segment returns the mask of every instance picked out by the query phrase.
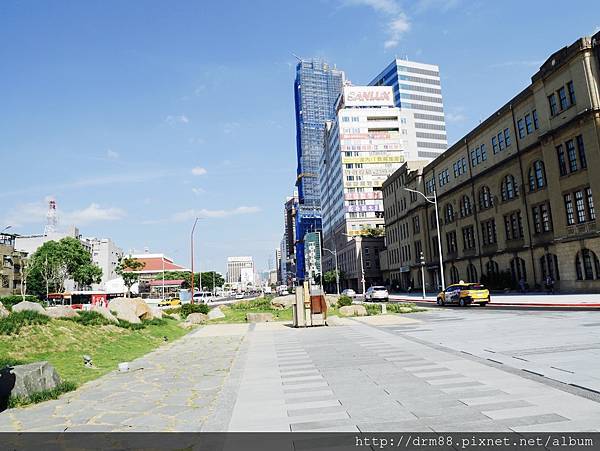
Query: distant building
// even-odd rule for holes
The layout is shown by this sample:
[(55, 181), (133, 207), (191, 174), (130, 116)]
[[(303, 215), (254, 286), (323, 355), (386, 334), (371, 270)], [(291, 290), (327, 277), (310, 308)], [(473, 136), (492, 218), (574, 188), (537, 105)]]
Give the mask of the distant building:
[(227, 273), (226, 282), (237, 289), (243, 289), (249, 286), (255, 286), (255, 270), (253, 260), (251, 256), (242, 256), (240, 257), (228, 257), (227, 264)]
[(296, 214), (298, 202), (298, 196), (296, 190), (293, 197), (288, 197), (284, 205), (284, 234), (282, 246), (282, 264), (284, 267), (282, 270), (282, 284), (292, 285), (296, 275), (296, 254), (295, 250), (296, 234)]
[(417, 149), (417, 158), (410, 159), (434, 159), (447, 149), (447, 139), (441, 85), (439, 67), (435, 65), (395, 59), (376, 77), (371, 81), (370, 86), (390, 86), (393, 90), (395, 106), (399, 107), (409, 118), (411, 127), (405, 127), (407, 134), (402, 138), (415, 142)]
[(0, 296), (20, 294), (22, 281), (21, 276), (21, 272), (23, 260), (26, 256), (26, 252), (20, 252), (15, 249), (15, 234), (0, 233)]
[(91, 253), (92, 249), (91, 243), (81, 235), (78, 228), (73, 226), (64, 231), (49, 231), (45, 234), (19, 235), (15, 237), (15, 248), (21, 251), (25, 252), (29, 255), (33, 254), (40, 247), (45, 243), (49, 241), (59, 241), (64, 238), (71, 237), (79, 240), (84, 247)]
[(91, 289), (103, 289), (107, 281), (112, 280), (119, 277), (115, 271), (120, 259), (123, 255), (123, 251), (110, 239), (106, 238), (102, 239), (96, 238), (86, 238), (86, 240), (91, 246), (92, 262), (102, 269), (102, 277), (101, 282), (97, 286), (93, 285)]
[(174, 263), (172, 259), (161, 253), (144, 253), (140, 254), (135, 254), (127, 255), (126, 257), (135, 259), (144, 264), (143, 268), (137, 271), (126, 271), (128, 272), (140, 274), (140, 281), (145, 281), (154, 280), (164, 272), (190, 272), (190, 269), (184, 267)]

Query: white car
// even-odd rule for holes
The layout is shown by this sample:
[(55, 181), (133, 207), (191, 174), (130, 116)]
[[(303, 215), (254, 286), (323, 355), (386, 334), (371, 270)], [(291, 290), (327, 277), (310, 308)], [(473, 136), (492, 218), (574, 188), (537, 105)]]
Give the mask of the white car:
[(389, 297), (389, 294), (387, 290), (384, 286), (371, 286), (367, 291), (365, 295), (365, 301), (388, 301)]
[(342, 291), (341, 295), (347, 296), (351, 298), (352, 298), (356, 297), (356, 293), (355, 290), (351, 289), (346, 289)]
[(244, 293), (236, 293), (235, 295), (235, 299), (243, 299), (244, 297)]

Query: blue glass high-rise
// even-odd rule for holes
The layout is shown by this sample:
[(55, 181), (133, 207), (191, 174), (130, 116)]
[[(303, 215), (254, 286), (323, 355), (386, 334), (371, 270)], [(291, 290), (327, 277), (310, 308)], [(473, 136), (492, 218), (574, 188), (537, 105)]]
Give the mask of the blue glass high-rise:
[(344, 79), (344, 73), (330, 66), (324, 61), (318, 59), (300, 60), (296, 68), (296, 78), (294, 84), (296, 121), (297, 167), (298, 207), (296, 211), (296, 276), (298, 281), (304, 280), (304, 250), (303, 241), (305, 233), (321, 230), (320, 193), (318, 168), (323, 149), (325, 122), (334, 118), (335, 103), (342, 90)]

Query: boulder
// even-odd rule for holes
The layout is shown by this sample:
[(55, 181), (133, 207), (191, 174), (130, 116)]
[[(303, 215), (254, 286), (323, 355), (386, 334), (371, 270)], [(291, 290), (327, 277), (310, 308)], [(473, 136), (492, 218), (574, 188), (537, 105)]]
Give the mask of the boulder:
[(284, 309), (292, 306), (295, 301), (295, 295), (287, 295), (285, 296), (279, 296), (275, 298), (271, 301), (271, 305), (275, 308), (280, 309)]
[(120, 320), (126, 321), (133, 324), (141, 324), (142, 321), (140, 319), (135, 313), (136, 312), (132, 309), (122, 309), (121, 311), (117, 311), (117, 318)]
[(337, 295), (333, 295), (327, 294), (326, 297), (326, 302), (328, 307), (335, 307), (337, 304), (339, 298)]
[(354, 304), (349, 306), (344, 306), (339, 309), (339, 312), (341, 316), (365, 316), (367, 315), (366, 308), (362, 305), (358, 304)]
[(118, 319), (111, 313), (109, 309), (97, 305), (93, 305), (90, 310), (98, 313), (105, 318), (111, 322), (116, 323), (118, 323)]
[(183, 322), (178, 323), (178, 326), (185, 329), (190, 329), (196, 326), (196, 325), (190, 322), (185, 321)]
[(246, 319), (247, 321), (252, 323), (265, 322), (273, 321), (273, 315), (270, 313), (247, 313), (246, 315)]
[(48, 316), (52, 318), (71, 318), (80, 316), (75, 310), (68, 306), (56, 306), (50, 307), (46, 310)]
[(153, 319), (152, 309), (140, 298), (115, 298), (110, 301), (108, 307), (110, 311), (116, 312), (118, 318), (134, 323), (137, 321), (132, 320), (133, 316), (137, 317), (138, 319)]
[(208, 316), (206, 314), (198, 313), (192, 313), (187, 316), (186, 321), (187, 322), (193, 324), (200, 324), (204, 323), (208, 320)]
[(23, 301), (16, 304), (12, 307), (12, 312), (31, 311), (36, 312), (43, 315), (47, 315), (47, 312), (41, 304), (34, 302), (27, 301)]
[(225, 317), (225, 315), (218, 306), (215, 308), (210, 310), (208, 314), (208, 319), (211, 320)]
[(44, 390), (49, 390), (55, 388), (61, 383), (61, 379), (53, 366), (45, 361), (41, 361), (23, 365), (17, 365), (4, 370), (0, 374), (0, 405), (2, 397), (6, 399), (10, 396), (20, 396), (27, 397)]
[(3, 318), (9, 315), (10, 313), (3, 305), (0, 301), (0, 318)]
[(155, 318), (162, 319), (163, 317), (163, 311), (156, 307), (151, 307), (152, 317)]
[(174, 319), (178, 321), (181, 321), (181, 316), (177, 313), (173, 313), (168, 315), (169, 316)]

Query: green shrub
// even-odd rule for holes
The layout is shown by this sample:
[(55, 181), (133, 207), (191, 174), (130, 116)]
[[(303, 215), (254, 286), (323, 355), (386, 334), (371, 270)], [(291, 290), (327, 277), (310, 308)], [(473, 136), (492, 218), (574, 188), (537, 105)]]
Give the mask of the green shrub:
[(170, 308), (163, 310), (163, 313), (168, 315), (175, 314), (179, 314), (181, 311), (181, 307), (172, 307), (174, 308)]
[(79, 316), (71, 318), (65, 318), (86, 326), (92, 326), (107, 325), (112, 323), (99, 313), (94, 311), (78, 310)]
[(249, 301), (245, 301), (237, 303), (230, 305), (230, 308), (237, 310), (273, 310), (271, 303), (272, 297), (267, 297), (265, 298), (261, 298)]
[(391, 313), (411, 313), (425, 311), (428, 309), (418, 307), (413, 303), (391, 303), (387, 305), (387, 311)]
[[(19, 295), (9, 295), (11, 296), (0, 297), (0, 303), (9, 310), (12, 310), (12, 306), (19, 303), (23, 301), (23, 297)], [(41, 301), (35, 296), (31, 295), (26, 295), (24, 300), (31, 302), (36, 302), (41, 304), (45, 303)]]
[(24, 364), (26, 362), (8, 357), (0, 357), (0, 369), (1, 369), (18, 365)]
[(368, 315), (370, 316), (377, 315), (381, 314), (381, 306), (378, 304), (364, 304), (365, 307)]
[(337, 303), (337, 305), (338, 307), (347, 306), (351, 305), (353, 301), (350, 297), (345, 295), (341, 295), (338, 300)]
[(209, 310), (208, 305), (201, 303), (191, 303), (187, 304), (183, 304), (180, 309), (178, 313), (185, 319), (189, 314), (194, 313), (199, 313), (208, 314)]
[(45, 390), (38, 392), (26, 397), (20, 396), (17, 397), (13, 396), (10, 397), (8, 403), (8, 408), (13, 408), (41, 402), (57, 398), (64, 393), (72, 391), (77, 388), (76, 384), (67, 381), (63, 381), (53, 389)]
[(147, 325), (143, 323), (133, 323), (120, 319), (118, 319), (118, 323), (114, 325), (125, 329), (136, 330), (144, 329)]
[(162, 326), (167, 324), (167, 320), (166, 319), (154, 318), (150, 320), (144, 320), (142, 321), (143, 325), (147, 326), (149, 325)]
[(21, 328), (28, 325), (45, 324), (50, 321), (50, 317), (31, 311), (22, 311), (20, 312), (15, 312), (4, 318), (0, 319), (0, 335), (7, 335), (18, 334)]

